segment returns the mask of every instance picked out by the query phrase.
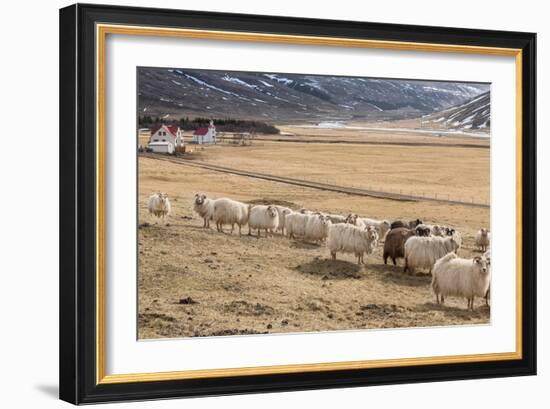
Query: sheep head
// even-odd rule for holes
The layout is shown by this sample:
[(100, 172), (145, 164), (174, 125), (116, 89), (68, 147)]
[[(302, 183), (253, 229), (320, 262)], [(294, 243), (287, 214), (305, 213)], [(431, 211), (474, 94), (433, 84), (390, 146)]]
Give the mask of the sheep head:
[(194, 200), (197, 205), (202, 205), (205, 201), (207, 197), (205, 194), (201, 194), (197, 193), (196, 195), (195, 193), (195, 198)]
[(365, 229), (367, 233), (368, 240), (372, 242), (375, 241), (377, 241), (379, 237), (377, 230), (374, 226), (367, 226)]
[(269, 205), (267, 208), (267, 213), (269, 217), (274, 218), (278, 215), (277, 210), (275, 206)]
[(331, 225), (331, 222), (328, 216), (320, 214), (320, 215), (317, 216), (323, 226), (326, 226)]
[(480, 274), (485, 275), (489, 273), (490, 269), (490, 260), (484, 257), (477, 256), (473, 258), (473, 263), (476, 268), (477, 268)]

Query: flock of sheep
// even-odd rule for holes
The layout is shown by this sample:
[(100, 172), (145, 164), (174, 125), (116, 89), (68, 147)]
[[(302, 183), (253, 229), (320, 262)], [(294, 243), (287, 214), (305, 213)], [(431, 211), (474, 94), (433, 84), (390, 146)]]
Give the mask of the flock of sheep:
[[(429, 272), (432, 276), (431, 286), (438, 304), (443, 304), (446, 296), (453, 296), (467, 298), (468, 308), (473, 310), (475, 297), (484, 297), (488, 306), (491, 276), (490, 267), (490, 233), (485, 227), (478, 231), (475, 238), (476, 245), (484, 254), (470, 259), (460, 258), (456, 254), (462, 243), (461, 235), (456, 230), (446, 226), (424, 224), (418, 219), (407, 222), (399, 220), (392, 222), (360, 217), (355, 214), (343, 215), (328, 214), (302, 209), (295, 211), (287, 207), (276, 205), (251, 205), (227, 198), (212, 199), (203, 194), (197, 193), (193, 200), (193, 209), (203, 220), (203, 227), (209, 228), (211, 221), (215, 222), (217, 231), (222, 232), (225, 225), (230, 225), (232, 235), (236, 225), (241, 236), (243, 226), (248, 225), (248, 234), (251, 235), (254, 230), (259, 238), (263, 230), (266, 237), (276, 231), (289, 238), (318, 243), (325, 242), (333, 261), (338, 253), (350, 253), (355, 255), (358, 264), (364, 263), (364, 255), (372, 254), (380, 242), (384, 241), (383, 254), (384, 264), (390, 257), (395, 266), (397, 258), (404, 258), (405, 262), (404, 272), (414, 273), (415, 269), (421, 269)], [(156, 193), (149, 197), (148, 209), (150, 214), (165, 221), (171, 210), (170, 201), (165, 193)]]

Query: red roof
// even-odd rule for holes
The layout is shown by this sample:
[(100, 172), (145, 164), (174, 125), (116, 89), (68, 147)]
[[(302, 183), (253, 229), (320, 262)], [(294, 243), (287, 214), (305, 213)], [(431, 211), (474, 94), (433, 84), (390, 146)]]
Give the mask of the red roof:
[(172, 136), (176, 137), (177, 136), (177, 132), (179, 128), (178, 126), (174, 125), (168, 125), (160, 124), (162, 125), (157, 125), (153, 128), (151, 130), (151, 134), (154, 135), (160, 128), (164, 126), (172, 135)]
[(177, 130), (178, 132), (179, 127), (174, 125), (170, 125), (166, 126), (173, 135), (174, 136), (178, 135), (177, 134)]
[(202, 136), (207, 134), (209, 130), (210, 129), (206, 127), (202, 127), (197, 129), (196, 129), (193, 134), (196, 135)]

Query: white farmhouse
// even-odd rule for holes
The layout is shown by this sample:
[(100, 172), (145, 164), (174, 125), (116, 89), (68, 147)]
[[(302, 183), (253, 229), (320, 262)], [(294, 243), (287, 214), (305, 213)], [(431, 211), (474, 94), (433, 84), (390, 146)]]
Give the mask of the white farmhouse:
[(199, 144), (209, 144), (216, 143), (216, 128), (211, 120), (208, 127), (204, 127), (196, 129), (193, 133), (193, 137), (192, 142)]
[(168, 153), (170, 154), (174, 152), (176, 148), (184, 145), (183, 132), (178, 126), (172, 125), (165, 125), (163, 124), (156, 127), (151, 130), (151, 136), (149, 140), (148, 146), (153, 152), (160, 153)]

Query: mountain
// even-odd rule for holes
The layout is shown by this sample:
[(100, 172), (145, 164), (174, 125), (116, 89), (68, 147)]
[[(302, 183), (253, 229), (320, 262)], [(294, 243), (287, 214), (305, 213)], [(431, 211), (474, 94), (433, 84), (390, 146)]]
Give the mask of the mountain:
[(476, 130), (490, 128), (490, 92), (488, 91), (466, 102), (429, 116), (422, 119), (424, 123), (438, 124), (451, 129), (459, 129), (463, 130), (472, 129)]
[(138, 73), (138, 115), (144, 115), (179, 118), (185, 116), (225, 117), (262, 120), (270, 122), (350, 120), (416, 117), (458, 105), (488, 90), (488, 85), (482, 84), (412, 80), (380, 79), (291, 74), (260, 73), (156, 68), (139, 68)]

